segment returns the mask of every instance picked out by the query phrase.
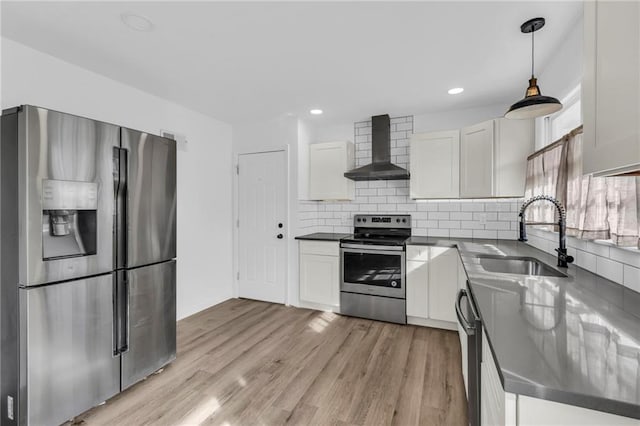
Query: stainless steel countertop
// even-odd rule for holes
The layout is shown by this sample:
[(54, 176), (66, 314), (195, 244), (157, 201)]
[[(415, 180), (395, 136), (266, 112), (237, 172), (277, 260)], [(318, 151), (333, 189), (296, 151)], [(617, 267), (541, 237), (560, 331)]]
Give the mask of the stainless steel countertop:
[[(469, 287), (479, 309), (505, 391), (640, 419), (640, 294), (571, 264), (568, 268), (557, 268), (555, 257), (521, 242), (504, 240), (480, 240), (413, 237), (406, 244), (418, 245), (457, 246), (469, 280)], [(563, 278), (485, 272), (474, 253), (510, 256), (528, 256), (536, 258), (567, 275)]]
[(351, 236), (351, 234), (341, 233), (336, 233), (319, 232), (315, 233), (299, 236), (295, 237), (296, 240), (302, 240), (323, 241), (334, 241), (339, 242), (343, 238)]

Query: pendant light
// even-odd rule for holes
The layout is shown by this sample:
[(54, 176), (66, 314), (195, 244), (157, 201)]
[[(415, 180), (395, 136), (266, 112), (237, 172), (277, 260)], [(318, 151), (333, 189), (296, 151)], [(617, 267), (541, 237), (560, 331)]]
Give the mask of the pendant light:
[(562, 109), (562, 104), (556, 98), (542, 95), (537, 84), (537, 80), (534, 75), (534, 32), (542, 28), (545, 24), (545, 19), (540, 17), (531, 19), (521, 25), (521, 33), (531, 33), (532, 45), (531, 56), (532, 54), (532, 73), (529, 82), (529, 86), (526, 91), (525, 97), (512, 105), (504, 116), (508, 119), (527, 119), (551, 114)]

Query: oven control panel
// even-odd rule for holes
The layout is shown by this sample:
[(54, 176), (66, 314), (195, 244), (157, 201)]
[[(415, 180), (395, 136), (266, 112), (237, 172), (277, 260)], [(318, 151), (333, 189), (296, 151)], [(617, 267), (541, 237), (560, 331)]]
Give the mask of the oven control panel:
[(373, 228), (377, 227), (384, 228), (411, 228), (411, 215), (354, 215), (354, 227), (368, 227)]

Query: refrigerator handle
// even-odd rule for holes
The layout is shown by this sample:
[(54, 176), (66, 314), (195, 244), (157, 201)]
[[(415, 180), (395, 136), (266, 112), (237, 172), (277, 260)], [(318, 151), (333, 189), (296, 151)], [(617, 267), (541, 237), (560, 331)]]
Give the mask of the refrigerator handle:
[(122, 270), (114, 272), (113, 287), (113, 310), (114, 314), (113, 337), (113, 357), (117, 356), (128, 351), (129, 339), (129, 284), (127, 278), (127, 272)]
[(122, 312), (124, 316), (122, 319), (122, 324), (123, 326), (121, 331), (123, 336), (122, 341), (122, 345), (119, 351), (121, 354), (129, 351), (129, 341), (130, 319), (130, 289), (127, 271), (123, 271), (123, 285), (124, 295), (123, 299), (125, 303), (124, 308)]
[(128, 150), (121, 148), (114, 148), (114, 156), (118, 156), (116, 161), (114, 157), (114, 175), (117, 175), (116, 180), (117, 184), (115, 188), (115, 203), (116, 207), (115, 218), (115, 264), (118, 269), (126, 267), (127, 249), (127, 223), (128, 173)]

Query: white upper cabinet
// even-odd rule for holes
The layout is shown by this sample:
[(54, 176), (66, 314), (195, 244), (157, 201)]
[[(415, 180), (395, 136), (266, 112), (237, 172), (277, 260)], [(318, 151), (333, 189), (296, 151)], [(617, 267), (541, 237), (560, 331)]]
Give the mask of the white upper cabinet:
[(460, 198), (480, 198), (493, 196), (494, 156), (494, 120), (484, 122), (461, 129), (460, 144)]
[(495, 153), (494, 162), (494, 197), (523, 197), (526, 175), (527, 158), (535, 149), (534, 120), (512, 120), (501, 118), (495, 120), (494, 149)]
[(640, 172), (640, 3), (635, 1), (623, 2), (584, 2), (584, 73), (582, 85), (583, 139), (583, 170), (585, 174), (593, 173), (600, 176), (613, 175), (631, 172)]
[(354, 181), (344, 177), (344, 173), (355, 168), (354, 143), (347, 141), (335, 142), (313, 144), (309, 146), (309, 198), (312, 200), (350, 200), (354, 199)]
[(429, 133), (421, 133), (412, 135), (410, 143), (410, 197), (414, 199), (425, 198), (459, 198), (460, 133), (458, 130)]

